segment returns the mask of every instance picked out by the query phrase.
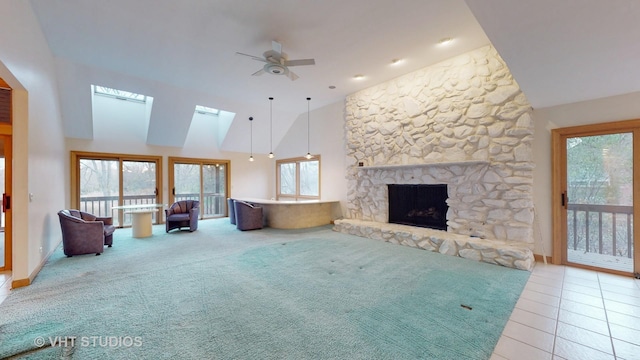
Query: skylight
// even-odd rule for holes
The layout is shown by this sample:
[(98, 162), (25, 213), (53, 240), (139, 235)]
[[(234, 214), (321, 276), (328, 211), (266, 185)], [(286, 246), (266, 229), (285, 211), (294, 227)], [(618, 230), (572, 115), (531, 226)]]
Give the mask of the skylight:
[(215, 116), (219, 115), (220, 110), (213, 108), (208, 107), (200, 105), (196, 105), (195, 109), (195, 113), (196, 112), (203, 115), (208, 115)]
[(114, 98), (121, 100), (135, 101), (136, 102), (145, 103), (147, 99), (147, 96), (126, 91), (100, 86), (94, 85), (94, 93), (98, 95), (106, 96)]

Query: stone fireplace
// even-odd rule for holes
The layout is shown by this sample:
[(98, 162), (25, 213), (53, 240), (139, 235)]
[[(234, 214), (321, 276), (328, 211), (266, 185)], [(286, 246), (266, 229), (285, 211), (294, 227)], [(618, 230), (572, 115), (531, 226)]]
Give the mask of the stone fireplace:
[[(346, 99), (345, 112), (346, 157), (348, 186), (346, 220), (337, 223), (337, 231), (354, 232), (362, 235), (446, 253), (519, 268), (528, 268), (532, 263), (533, 234), (532, 157), (533, 126), (530, 105), (497, 52), (490, 46), (482, 48), (353, 94)], [(443, 230), (416, 230), (389, 223), (388, 190), (390, 184), (411, 185), (446, 185), (448, 190), (446, 226)], [(517, 249), (525, 254), (523, 258), (493, 256), (505, 249)], [(397, 233), (409, 233), (415, 239), (399, 240)]]

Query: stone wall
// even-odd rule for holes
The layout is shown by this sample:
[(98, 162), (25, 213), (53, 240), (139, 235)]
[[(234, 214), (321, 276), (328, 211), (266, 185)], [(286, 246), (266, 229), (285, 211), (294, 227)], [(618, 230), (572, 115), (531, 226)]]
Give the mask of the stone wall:
[(532, 156), (533, 125), (530, 105), (494, 48), (487, 46), (351, 95), (346, 100), (346, 120), (345, 124), (348, 192), (346, 218), (378, 222), (388, 222), (387, 196), (387, 184), (448, 184), (449, 193), (447, 218), (448, 232), (488, 239), (533, 243)]

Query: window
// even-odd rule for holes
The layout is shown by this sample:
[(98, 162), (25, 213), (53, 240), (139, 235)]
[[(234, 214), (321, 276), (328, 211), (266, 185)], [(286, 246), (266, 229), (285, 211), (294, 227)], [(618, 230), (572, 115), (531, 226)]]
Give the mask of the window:
[(284, 159), (276, 161), (277, 187), (277, 198), (280, 200), (305, 200), (320, 199), (320, 157), (316, 156), (311, 159), (301, 158)]
[(203, 115), (215, 116), (219, 115), (220, 110), (200, 105), (196, 105), (195, 110), (196, 113)]
[(95, 94), (105, 96), (112, 97), (121, 100), (126, 100), (138, 102), (145, 103), (147, 96), (143, 95), (121, 90), (106, 87), (102, 86), (92, 85)]

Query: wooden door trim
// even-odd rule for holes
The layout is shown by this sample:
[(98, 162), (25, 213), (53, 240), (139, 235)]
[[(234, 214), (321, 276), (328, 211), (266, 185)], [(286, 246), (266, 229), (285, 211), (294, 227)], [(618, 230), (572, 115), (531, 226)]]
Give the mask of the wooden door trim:
[[(633, 220), (634, 271), (637, 275), (640, 270), (640, 227), (637, 222), (636, 209), (640, 209), (640, 185), (636, 186), (637, 181), (640, 181), (640, 165), (635, 167), (636, 163), (640, 164), (640, 119), (627, 120), (561, 128), (551, 130), (552, 158), (552, 234), (552, 264), (567, 264), (566, 234), (567, 214), (562, 208), (562, 193), (566, 191), (566, 138), (571, 137), (576, 137), (598, 135), (603, 135), (628, 132), (633, 134), (633, 155), (634, 159), (633, 176), (633, 205), (634, 209)], [(588, 266), (575, 266), (584, 268), (602, 271), (602, 269)], [(613, 270), (607, 270), (607, 272), (627, 275), (629, 274)]]
[[(4, 236), (5, 246), (4, 257), (5, 255), (4, 264), (4, 270), (12, 270), (12, 212), (12, 208), (5, 212)], [(3, 135), (4, 144), (5, 172), (5, 186), (4, 191), (8, 196), (12, 196), (12, 136), (8, 135)]]

